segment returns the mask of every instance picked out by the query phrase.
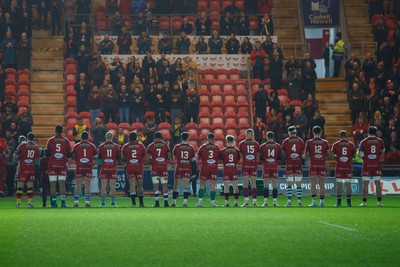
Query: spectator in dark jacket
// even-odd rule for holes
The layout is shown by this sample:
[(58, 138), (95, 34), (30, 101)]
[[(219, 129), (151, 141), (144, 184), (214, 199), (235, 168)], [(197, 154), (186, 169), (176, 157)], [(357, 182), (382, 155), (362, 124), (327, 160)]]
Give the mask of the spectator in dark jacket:
[(238, 40), (236, 38), (234, 33), (231, 33), (230, 37), (227, 41), (225, 47), (226, 45), (227, 54), (238, 54), (239, 49), (240, 45)]
[(226, 35), (230, 35), (233, 31), (234, 25), (234, 21), (231, 15), (232, 14), (228, 12), (223, 16), (221, 16), (220, 21), (220, 34), (224, 36)]
[[(43, 29), (47, 30), (48, 28), (48, 12), (50, 7), (50, 3), (49, 0), (39, 0), (37, 3), (37, 10), (38, 14), (37, 21), (37, 28), (41, 30), (42, 26), (43, 25)], [(43, 20), (43, 24), (42, 25), (42, 20)]]
[(306, 62), (305, 67), (302, 71), (302, 87), (306, 95), (311, 94), (315, 97), (316, 89), (316, 82), (317, 76), (315, 70), (311, 67), (311, 63), (310, 62)]
[(238, 35), (245, 35), (245, 36), (250, 34), (249, 25), (249, 19), (247, 15), (246, 17), (244, 12), (241, 12), (239, 17), (236, 22), (237, 34)]
[(241, 45), (240, 50), (241, 48), (241, 53), (244, 54), (250, 54), (253, 49), (253, 47), (248, 37), (244, 37), (243, 43)]
[[(118, 36), (117, 43), (119, 47), (119, 54), (131, 54), (131, 50), (132, 40), (131, 35), (127, 31), (126, 27), (122, 27), (121, 31)], [(139, 40), (138, 41), (139, 43)]]
[(120, 90), (118, 93), (118, 97), (119, 117), (119, 122), (130, 122), (129, 118), (130, 116), (130, 107), (131, 103), (130, 102), (131, 96), (128, 90), (127, 89), (127, 85), (123, 84), (125, 85), (121, 85)]
[(264, 90), (264, 86), (265, 85), (261, 84), (259, 86), (259, 91), (256, 92), (253, 96), (253, 100), (255, 103), (255, 115), (261, 119), (261, 121), (265, 123), (266, 121), (266, 110), (269, 98), (268, 94), (266, 90)]
[(259, 30), (259, 34), (262, 35), (267, 35), (271, 36), (274, 35), (274, 27), (273, 22), (269, 14), (265, 14), (261, 20), (260, 19)]
[(208, 52), (208, 46), (206, 42), (205, 41), (203, 36), (199, 36), (199, 40), (196, 45), (195, 47), (197, 55), (198, 54), (207, 54)]
[(168, 94), (163, 87), (161, 83), (158, 83), (156, 88), (153, 92), (151, 98), (152, 96), (151, 103), (153, 104), (155, 115), (155, 119), (157, 125), (161, 122), (166, 122), (166, 112), (168, 108), (169, 110), (169, 98)]
[(196, 35), (204, 36), (207, 35), (207, 36), (211, 34), (211, 24), (212, 24), (211, 20), (207, 17), (206, 13), (202, 12), (200, 15), (200, 17), (196, 20), (195, 24), (196, 28)]
[(193, 27), (191, 23), (188, 20), (186, 16), (184, 19), (183, 17), (183, 22), (180, 28), (180, 32), (183, 32), (183, 30), (186, 34), (191, 35), (193, 31)]
[(274, 52), (273, 57), (270, 61), (270, 72), (271, 84), (271, 88), (275, 90), (282, 88), (282, 79), (283, 63), (281, 59), (279, 58), (279, 54), (278, 52)]
[(372, 32), (374, 36), (374, 41), (377, 42), (377, 47), (379, 48), (384, 41), (386, 43), (389, 30), (383, 18), (380, 18), (377, 24), (373, 26)]
[(151, 47), (152, 43), (152, 42), (151, 38), (147, 35), (147, 32), (143, 31), (137, 41), (137, 44), (139, 52), (137, 53), (141, 54), (145, 54), (152, 51)]
[(114, 16), (111, 20), (111, 26), (114, 35), (118, 35), (124, 26), (125, 28), (126, 26), (125, 21), (121, 14), (117, 11), (116, 11)]
[(181, 32), (180, 38), (177, 39), (176, 43), (176, 47), (178, 54), (189, 54), (190, 40), (186, 35), (186, 32)]
[(89, 52), (84, 45), (81, 45), (79, 50), (76, 55), (75, 59), (77, 62), (77, 73), (82, 73), (88, 74), (88, 69), (90, 58), (90, 54)]
[(165, 32), (164, 31), (163, 36), (158, 42), (157, 49), (159, 50), (160, 54), (171, 54), (172, 48), (172, 42), (171, 38), (169, 38), (167, 33)]
[(140, 87), (135, 87), (132, 96), (132, 111), (133, 123), (138, 122), (139, 122), (143, 123), (144, 103), (145, 101), (143, 92), (138, 88)]
[(99, 42), (98, 49), (99, 50), (101, 54), (112, 54), (113, 52), (114, 46), (115, 46), (113, 41), (111, 41), (108, 34), (105, 34), (104, 39)]
[(208, 45), (210, 49), (210, 54), (221, 54), (222, 52), (223, 41), (216, 30), (214, 30), (212, 35), (208, 42)]
[(189, 89), (186, 98), (185, 104), (185, 108), (186, 122), (192, 122), (197, 123), (199, 110), (200, 99), (198, 95), (194, 89)]
[(171, 121), (173, 121), (175, 117), (179, 117), (180, 121), (184, 121), (182, 119), (182, 114), (184, 99), (184, 94), (179, 86), (179, 84), (178, 83), (174, 83), (172, 88), (169, 93), (170, 94), (171, 104)]
[(96, 118), (98, 118), (100, 114), (102, 105), (103, 103), (103, 97), (101, 93), (98, 88), (98, 86), (94, 85), (92, 88), (91, 92), (89, 93), (88, 100), (88, 105), (89, 111), (91, 114), (91, 124), (94, 124)]
[(60, 35), (61, 29), (61, 8), (62, 4), (61, 0), (52, 0), (50, 6), (51, 20), (52, 18), (51, 25), (52, 31), (52, 35), (55, 35), (57, 32), (57, 35)]

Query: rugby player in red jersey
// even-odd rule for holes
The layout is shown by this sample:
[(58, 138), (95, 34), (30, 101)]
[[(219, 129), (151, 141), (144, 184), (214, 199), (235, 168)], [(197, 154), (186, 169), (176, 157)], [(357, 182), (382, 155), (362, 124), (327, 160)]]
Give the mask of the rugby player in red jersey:
[(240, 142), (238, 147), (241, 154), (242, 162), (243, 160), (242, 166), (243, 188), (244, 200), (244, 204), (240, 207), (248, 207), (249, 195), (249, 190), (248, 186), (250, 181), (251, 190), (252, 194), (253, 202), (253, 206), (257, 207), (257, 187), (256, 187), (258, 155), (259, 149), (259, 144), (254, 138), (254, 133), (253, 129), (246, 129), (246, 139)]
[(81, 140), (79, 143), (75, 144), (72, 150), (72, 153), (76, 163), (75, 180), (75, 189), (74, 196), (75, 200), (74, 207), (79, 207), (79, 200), (81, 192), (82, 182), (84, 182), (85, 201), (85, 205), (88, 209), (90, 206), (90, 201), (91, 195), (90, 190), (90, 186), (92, 175), (93, 160), (97, 153), (97, 147), (89, 141), (89, 135), (87, 131), (83, 131), (81, 134)]
[(0, 197), (4, 197), (4, 184), (6, 179), (7, 171), (7, 162), (6, 157), (8, 149), (7, 143), (4, 137), (0, 137)]
[(282, 150), (280, 145), (274, 141), (274, 132), (268, 131), (266, 135), (267, 141), (260, 146), (260, 158), (263, 159), (264, 165), (263, 173), (264, 191), (264, 202), (262, 207), (268, 207), (269, 185), (270, 179), (272, 184), (273, 189), (272, 193), (273, 197), (273, 206), (276, 207), (278, 206), (277, 199), (278, 192), (277, 188), (277, 184), (279, 176), (278, 172), (279, 168), (278, 160), (281, 154)]
[(164, 207), (169, 207), (168, 200), (168, 175), (167, 162), (170, 158), (170, 150), (168, 144), (162, 140), (162, 136), (161, 132), (154, 132), (154, 142), (149, 145), (147, 149), (147, 154), (150, 156), (152, 169), (151, 174), (152, 178), (153, 188), (155, 199), (155, 203), (154, 207), (160, 207), (159, 202), (159, 193), (160, 195), (159, 186), (161, 182), (163, 196), (164, 200)]
[(107, 193), (107, 188), (109, 185), (110, 189), (109, 195), (111, 199), (111, 207), (117, 207), (115, 203), (115, 191), (116, 191), (115, 187), (117, 176), (117, 161), (119, 158), (120, 153), (119, 149), (119, 145), (113, 142), (113, 135), (110, 131), (105, 134), (105, 142), (100, 145), (98, 149), (98, 158), (101, 159), (101, 168), (99, 177), (101, 182), (101, 203), (100, 207), (105, 207), (105, 201)]
[(28, 204), (28, 208), (33, 208), (32, 200), (33, 196), (33, 185), (35, 178), (35, 168), (36, 170), (35, 162), (40, 156), (40, 149), (34, 141), (35, 136), (31, 131), (27, 136), (27, 141), (20, 144), (14, 153), (14, 157), (18, 157), (19, 161), (17, 176), (17, 186), (16, 207), (19, 208), (23, 191), (23, 188), (26, 183), (27, 188)]
[(139, 206), (144, 208), (143, 197), (143, 161), (146, 155), (146, 148), (142, 143), (137, 140), (137, 134), (134, 132), (130, 132), (129, 137), (129, 142), (122, 147), (121, 152), (122, 159), (124, 159), (126, 164), (126, 176), (129, 181), (130, 189), (130, 195), (132, 203), (132, 207), (136, 207), (136, 196), (140, 197), (139, 198)]
[(285, 170), (287, 181), (287, 193), (288, 201), (286, 207), (292, 207), (292, 186), (294, 181), (296, 184), (296, 191), (298, 199), (297, 205), (301, 207), (302, 205), (302, 191), (301, 184), (303, 172), (302, 165), (302, 155), (305, 146), (304, 142), (300, 137), (296, 136), (297, 131), (295, 126), (290, 126), (288, 129), (288, 136), (282, 143), (283, 151), (286, 157), (286, 170)]
[(225, 203), (224, 207), (229, 207), (230, 185), (232, 183), (234, 197), (235, 201), (233, 207), (238, 207), (238, 199), (239, 195), (238, 182), (238, 172), (237, 165), (240, 159), (240, 153), (238, 149), (234, 145), (235, 138), (229, 134), (226, 138), (226, 147), (223, 148), (220, 153), (220, 158), (223, 165), (223, 177), (224, 189)]
[(314, 137), (306, 142), (306, 146), (304, 154), (306, 158), (310, 157), (309, 171), (311, 187), (311, 191), (312, 203), (308, 206), (312, 207), (316, 207), (317, 205), (316, 201), (317, 195), (316, 183), (318, 182), (320, 194), (320, 206), (324, 208), (325, 188), (326, 164), (326, 158), (330, 156), (329, 143), (325, 139), (321, 138), (322, 130), (320, 126), (314, 126), (312, 130)]
[(58, 208), (57, 204), (56, 185), (58, 180), (59, 188), (59, 193), (61, 201), (61, 208), (68, 208), (65, 202), (66, 198), (66, 193), (65, 184), (67, 172), (67, 158), (71, 156), (71, 146), (69, 140), (62, 135), (63, 131), (63, 126), (59, 125), (55, 125), (55, 136), (51, 137), (47, 142), (45, 153), (49, 157), (48, 170), (50, 184), (51, 204), (52, 208)]
[(182, 142), (174, 147), (172, 153), (173, 157), (176, 162), (176, 166), (174, 180), (173, 199), (172, 206), (176, 207), (176, 200), (179, 194), (179, 187), (183, 179), (184, 186), (184, 198), (183, 207), (187, 207), (187, 203), (190, 192), (189, 183), (190, 185), (190, 178), (192, 171), (192, 162), (195, 161), (195, 151), (192, 145), (189, 144), (189, 135), (187, 132), (183, 132), (181, 135)]
[(363, 158), (363, 165), (361, 174), (363, 179), (363, 198), (362, 202), (360, 206), (366, 206), (367, 204), (368, 186), (371, 179), (374, 181), (376, 187), (377, 201), (377, 206), (384, 206), (381, 202), (382, 198), (382, 190), (380, 182), (381, 177), (382, 173), (381, 164), (381, 158), (385, 152), (385, 148), (383, 140), (377, 136), (377, 128), (374, 126), (370, 126), (368, 130), (368, 137), (361, 141), (360, 144), (359, 154), (360, 158)]
[(331, 151), (332, 154), (336, 160), (335, 174), (337, 185), (337, 202), (336, 206), (339, 207), (341, 206), (341, 202), (342, 192), (343, 183), (345, 183), (347, 196), (347, 206), (351, 207), (351, 186), (350, 184), (352, 176), (352, 158), (356, 155), (356, 150), (355, 146), (352, 142), (347, 139), (347, 133), (345, 130), (341, 130), (339, 133), (340, 140), (336, 141), (332, 146)]
[(203, 199), (205, 191), (206, 183), (208, 179), (210, 182), (210, 189), (211, 207), (217, 207), (215, 202), (216, 190), (216, 183), (218, 171), (218, 162), (220, 155), (220, 149), (218, 145), (214, 143), (214, 133), (209, 133), (207, 137), (207, 142), (201, 146), (198, 151), (198, 158), (201, 165), (200, 172), (200, 179), (199, 198), (198, 202), (197, 207), (202, 207), (203, 203)]

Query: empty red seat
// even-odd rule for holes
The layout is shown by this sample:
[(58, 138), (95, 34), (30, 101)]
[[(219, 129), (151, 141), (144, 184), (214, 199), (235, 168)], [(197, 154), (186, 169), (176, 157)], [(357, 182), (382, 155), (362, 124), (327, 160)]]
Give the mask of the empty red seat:
[(210, 99), (210, 92), (208, 90), (204, 89), (200, 89), (198, 92), (198, 94), (201, 102), (202, 101), (209, 101)]
[(210, 117), (210, 113), (207, 111), (200, 111), (198, 116), (200, 124), (201, 123), (210, 123), (211, 121)]
[(222, 89), (225, 95), (226, 90), (233, 90), (234, 88), (234, 84), (235, 84), (234, 80), (230, 80), (228, 78), (227, 80), (223, 80), (222, 83)]
[(221, 7), (221, 5), (220, 1), (216, 0), (212, 0), (211, 2), (210, 0), (210, 5), (209, 9), (211, 10), (215, 10), (220, 11)]
[(29, 69), (24, 69), (22, 70), (18, 70), (18, 79), (21, 80), (28, 80), (29, 82), (30, 78), (30, 73)]
[(203, 122), (199, 124), (199, 128), (200, 136), (205, 135), (206, 135), (211, 131), (211, 127), (210, 123), (207, 123)]
[(181, 25), (183, 24), (183, 20), (181, 16), (173, 16), (172, 19), (172, 29), (175, 30), (180, 30)]
[(167, 16), (161, 16), (159, 19), (159, 30), (165, 31), (169, 31), (171, 27), (170, 22), (170, 18)]
[(211, 80), (215, 79), (215, 70), (211, 69), (205, 69), (204, 72), (204, 79), (207, 80)]
[(229, 79), (228, 78), (228, 71), (225, 69), (217, 69), (216, 74), (217, 72), (217, 79), (221, 81)]
[(90, 125), (91, 121), (91, 113), (86, 111), (83, 111), (79, 113), (79, 117), (82, 118), (83, 122), (83, 124), (88, 125)]
[(237, 135), (238, 129), (238, 125), (237, 127), (236, 123), (225, 123), (226, 135)]
[(213, 131), (215, 135), (220, 134), (224, 134), (225, 131), (224, 130), (225, 128), (223, 123), (221, 122), (217, 122), (212, 124), (212, 131)]
[(232, 111), (229, 111), (224, 113), (224, 120), (226, 124), (231, 123), (232, 123), (236, 124), (237, 118), (237, 117), (236, 113)]
[(144, 125), (142, 123), (138, 122), (134, 123), (132, 123), (131, 128), (133, 131), (142, 130), (143, 132), (144, 128)]
[(66, 123), (69, 124), (75, 124), (77, 123), (78, 115), (76, 112), (67, 112), (66, 115)]
[(240, 70), (238, 69), (230, 69), (229, 71), (228, 69), (229, 79), (232, 80), (238, 80), (240, 77)]
[(7, 77), (6, 78), (6, 79), (10, 79), (15, 81), (17, 77), (17, 71), (13, 68), (6, 68), (5, 71)]
[(212, 89), (210, 95), (211, 93), (211, 101), (222, 101), (222, 95), (223, 95), (221, 90), (219, 89)]
[(247, 86), (247, 84), (246, 80), (240, 79), (239, 79), (235, 81), (235, 89), (238, 90), (245, 90)]
[(119, 126), (115, 123), (111, 122), (106, 124), (107, 129), (115, 135), (116, 135), (118, 127)]
[(218, 111), (213, 111), (211, 114), (212, 121), (213, 125), (215, 123), (223, 123), (224, 116), (223, 115), (222, 111), (216, 110)]
[(257, 30), (258, 28), (258, 18), (255, 16), (250, 16), (249, 19), (249, 29), (252, 30)]
[(235, 112), (236, 110), (236, 102), (231, 100), (227, 100), (229, 101), (225, 101), (224, 104), (224, 112)]
[(192, 123), (187, 123), (186, 125), (186, 129), (187, 131), (190, 135), (194, 134), (198, 135), (198, 126), (199, 128), (198, 124), (194, 123), (190, 122)]
[(217, 111), (222, 112), (223, 106), (224, 106), (222, 101), (218, 100), (214, 100), (216, 101), (212, 101), (211, 104), (211, 112), (213, 112)]

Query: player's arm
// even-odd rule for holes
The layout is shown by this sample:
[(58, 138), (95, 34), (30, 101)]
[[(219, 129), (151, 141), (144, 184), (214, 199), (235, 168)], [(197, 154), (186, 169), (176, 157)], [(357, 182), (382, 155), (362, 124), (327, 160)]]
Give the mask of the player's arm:
[(362, 160), (364, 156), (363, 146), (361, 142), (359, 149), (358, 154), (358, 155)]
[(332, 145), (331, 152), (332, 159), (333, 157), (336, 161), (337, 158), (337, 155), (335, 149), (335, 145)]
[(308, 140), (305, 146), (305, 148), (303, 154), (303, 159), (307, 159), (309, 156), (309, 143)]
[(330, 159), (331, 155), (328, 141), (326, 144), (327, 144), (326, 157), (328, 159)]

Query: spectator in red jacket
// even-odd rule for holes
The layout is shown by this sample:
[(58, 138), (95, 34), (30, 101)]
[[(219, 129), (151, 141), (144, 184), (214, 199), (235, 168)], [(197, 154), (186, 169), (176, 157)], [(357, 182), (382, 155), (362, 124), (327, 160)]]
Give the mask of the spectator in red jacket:
[(368, 129), (369, 128), (369, 124), (365, 122), (364, 118), (359, 116), (356, 122), (353, 126), (351, 130), (353, 135), (355, 145), (358, 146), (359, 142), (363, 139), (363, 132), (366, 132)]
[(256, 40), (255, 47), (250, 54), (250, 57), (252, 62), (251, 63), (253, 67), (253, 78), (258, 78), (262, 80), (264, 79), (264, 68), (263, 63), (264, 65), (264, 59), (267, 56), (265, 51), (261, 47), (261, 42)]

